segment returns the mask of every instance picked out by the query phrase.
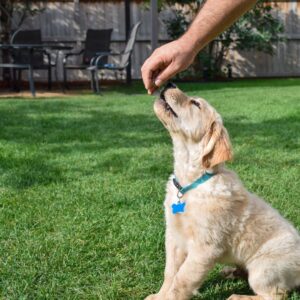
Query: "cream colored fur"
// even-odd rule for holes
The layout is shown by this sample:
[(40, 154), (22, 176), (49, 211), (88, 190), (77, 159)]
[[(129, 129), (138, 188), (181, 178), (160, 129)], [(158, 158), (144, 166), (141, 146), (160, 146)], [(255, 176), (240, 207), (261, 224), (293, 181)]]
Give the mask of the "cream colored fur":
[[(234, 264), (248, 271), (249, 284), (257, 296), (246, 296), (232, 295), (229, 300), (246, 299), (277, 300), (285, 299), (287, 291), (300, 285), (300, 238), (298, 233), (289, 222), (260, 198), (246, 190), (236, 174), (225, 168), (224, 162), (232, 158), (232, 151), (228, 135), (221, 118), (214, 108), (201, 98), (194, 99), (185, 95), (177, 87), (165, 91), (164, 95), (166, 102), (160, 99), (155, 102), (154, 109), (158, 117), (169, 131), (172, 138), (174, 149), (174, 173), (183, 187), (199, 177), (207, 170), (213, 171), (216, 175), (201, 185), (185, 194), (183, 198), (186, 202), (186, 209), (184, 213), (174, 215), (171, 211), (171, 206), (176, 200), (177, 191), (170, 178), (167, 185), (167, 192), (165, 200), (166, 236), (165, 244), (166, 250), (166, 262), (164, 280), (163, 284), (158, 294), (148, 296), (146, 300), (177, 300), (190, 299), (195, 291), (200, 287), (207, 274), (217, 263)], [(174, 116), (171, 111), (167, 109), (167, 102), (178, 117)], [(199, 103), (200, 108), (195, 105), (192, 101)]]

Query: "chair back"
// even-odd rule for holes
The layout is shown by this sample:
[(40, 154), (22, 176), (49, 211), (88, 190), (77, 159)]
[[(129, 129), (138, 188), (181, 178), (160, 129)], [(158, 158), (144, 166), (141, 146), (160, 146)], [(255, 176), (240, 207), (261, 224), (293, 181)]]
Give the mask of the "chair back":
[(123, 53), (124, 53), (121, 58), (121, 62), (120, 63), (121, 67), (125, 68), (129, 63), (129, 60), (133, 51), (134, 46), (136, 39), (137, 34), (139, 27), (141, 24), (140, 20), (139, 22), (134, 25), (132, 29), (128, 40), (124, 51)]
[[(11, 41), (12, 44), (42, 44), (42, 39), (41, 30), (19, 30), (13, 34)], [(14, 63), (24, 64), (28, 64), (30, 61), (30, 55), (29, 50), (25, 49), (16, 49), (13, 52)], [(32, 55), (32, 59), (33, 67), (35, 66), (39, 66), (44, 64), (43, 50), (38, 49), (40, 50), (35, 49)]]
[[(87, 31), (85, 43), (85, 47), (83, 55), (83, 64), (89, 64), (91, 59), (95, 56), (97, 52), (109, 52), (110, 50), (111, 35), (113, 30), (112, 29), (96, 30), (92, 29), (88, 29)], [(105, 64), (107, 62), (107, 58), (106, 60)]]

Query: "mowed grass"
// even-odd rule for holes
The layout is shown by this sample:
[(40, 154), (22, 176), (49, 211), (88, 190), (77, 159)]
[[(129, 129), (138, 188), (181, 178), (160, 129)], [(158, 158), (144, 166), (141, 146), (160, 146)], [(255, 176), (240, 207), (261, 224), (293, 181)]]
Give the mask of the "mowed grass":
[[(152, 112), (153, 97), (147, 96), (141, 85), (137, 84), (130, 88), (111, 88), (102, 96), (88, 95), (59, 99), (0, 99), (0, 299), (97, 299), (106, 300), (129, 299), (142, 299), (149, 294), (158, 291), (163, 279), (164, 259), (164, 230), (163, 203), (166, 181), (172, 170), (172, 147), (170, 138)], [(237, 172), (248, 189), (264, 197), (300, 230), (299, 173), (300, 92), (300, 80), (296, 79), (281, 80), (261, 80), (225, 83), (178, 84), (185, 92), (205, 98), (213, 104), (221, 114), (229, 131), (235, 152), (235, 161), (228, 166)], [(221, 266), (217, 266), (209, 275), (196, 299), (214, 300), (225, 299), (233, 293), (252, 294), (246, 282), (238, 280), (225, 280), (217, 274)], [(300, 299), (300, 293), (292, 292), (289, 299)]]

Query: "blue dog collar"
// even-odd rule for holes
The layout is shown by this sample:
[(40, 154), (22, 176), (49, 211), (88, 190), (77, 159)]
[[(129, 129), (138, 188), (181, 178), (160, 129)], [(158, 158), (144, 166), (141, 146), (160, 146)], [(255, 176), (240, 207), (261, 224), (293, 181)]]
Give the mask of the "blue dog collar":
[(178, 200), (177, 203), (173, 203), (172, 206), (172, 210), (173, 214), (182, 213), (184, 212), (185, 208), (185, 202), (181, 202), (180, 199), (189, 191), (196, 188), (200, 185), (204, 183), (216, 174), (205, 172), (202, 176), (197, 179), (192, 183), (186, 186), (182, 187), (174, 175), (173, 182), (173, 183), (178, 190), (177, 196)]
[(184, 187), (181, 186), (175, 176), (174, 174), (173, 182), (175, 186), (178, 190), (178, 195), (177, 193), (178, 198), (182, 198), (184, 194), (191, 190), (196, 188), (200, 185), (204, 183), (216, 174), (205, 172), (202, 176), (197, 179), (192, 183)]

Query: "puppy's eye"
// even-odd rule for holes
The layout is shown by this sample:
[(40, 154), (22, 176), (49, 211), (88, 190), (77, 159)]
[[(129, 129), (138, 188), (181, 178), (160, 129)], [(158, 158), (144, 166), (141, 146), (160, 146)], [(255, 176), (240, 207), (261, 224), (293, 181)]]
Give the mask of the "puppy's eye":
[(200, 109), (201, 109), (200, 104), (200, 103), (194, 100), (191, 100), (191, 103), (196, 106)]

